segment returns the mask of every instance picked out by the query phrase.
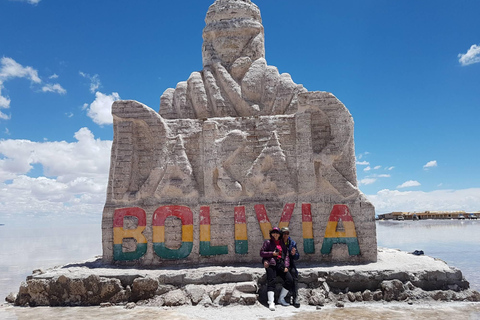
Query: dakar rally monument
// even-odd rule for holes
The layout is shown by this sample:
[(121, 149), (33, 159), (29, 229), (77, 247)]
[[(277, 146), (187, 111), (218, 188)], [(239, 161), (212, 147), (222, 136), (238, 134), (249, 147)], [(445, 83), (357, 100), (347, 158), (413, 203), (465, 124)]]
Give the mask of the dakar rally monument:
[(205, 20), (202, 51), (203, 68), (161, 95), (159, 113), (134, 100), (117, 101), (113, 104), (114, 132), (107, 196), (102, 222), (103, 262), (111, 264), (145, 266), (186, 266), (260, 263), (259, 249), (272, 226), (288, 226), (292, 237), (297, 241), (302, 262), (366, 263), (377, 261), (377, 250), (374, 208), (357, 187), (352, 116), (344, 105), (331, 93), (308, 90), (293, 81), (288, 73), (279, 73), (276, 67), (267, 65), (264, 44), (264, 31), (259, 8), (249, 0), (217, 0), (209, 7)]

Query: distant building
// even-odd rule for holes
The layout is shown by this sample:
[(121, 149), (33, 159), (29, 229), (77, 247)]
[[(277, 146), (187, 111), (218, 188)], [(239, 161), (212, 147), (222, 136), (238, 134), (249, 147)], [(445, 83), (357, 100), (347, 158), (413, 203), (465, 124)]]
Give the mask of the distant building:
[(479, 216), (480, 212), (474, 212), (468, 213), (464, 211), (426, 211), (422, 212), (394, 212), (382, 214), (378, 214), (378, 219), (382, 220), (414, 220), (437, 219), (474, 219)]

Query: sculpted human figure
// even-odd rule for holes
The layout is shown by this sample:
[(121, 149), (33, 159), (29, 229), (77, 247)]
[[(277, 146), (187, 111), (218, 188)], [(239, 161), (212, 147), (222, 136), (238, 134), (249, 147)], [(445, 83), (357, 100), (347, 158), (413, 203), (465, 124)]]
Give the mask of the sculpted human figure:
[[(190, 264), (205, 263), (252, 262), (257, 260), (264, 229), (278, 221), (294, 230), (302, 230), (303, 240), (298, 242), (303, 261), (317, 261), (325, 238), (332, 243), (331, 253), (320, 258), (329, 261), (376, 261), (374, 208), (357, 188), (353, 133), (353, 118), (346, 108), (332, 93), (316, 91), (311, 92), (293, 81), (288, 73), (279, 73), (276, 67), (268, 65), (265, 58), (264, 31), (259, 8), (249, 0), (217, 0), (209, 7), (205, 20), (202, 50), (203, 68), (161, 95), (159, 112), (137, 101), (116, 101), (112, 106), (114, 128), (108, 189), (102, 222), (105, 261), (133, 262), (139, 260), (142, 265), (175, 265), (177, 258)], [(349, 209), (341, 213), (359, 226), (359, 249), (351, 254), (346, 249), (344, 236), (331, 226), (338, 222), (328, 220), (337, 204)], [(136, 222), (122, 227), (123, 213)], [(349, 239), (355, 235), (355, 225), (342, 219), (350, 228)]]
[(203, 65), (203, 70), (199, 72), (193, 72), (187, 81), (178, 83), (176, 89), (167, 89), (161, 97), (160, 115), (168, 119), (181, 118), (240, 117), (267, 115), (290, 114), (296, 111), (298, 93), (306, 92), (302, 85), (298, 85), (293, 82), (289, 74), (279, 74), (276, 67), (268, 66), (265, 59), (264, 36), (264, 31), (258, 7), (250, 1), (240, 0), (235, 1), (225, 0), (218, 0), (209, 7), (206, 17), (206, 26), (203, 31), (203, 45), (202, 49)]
[[(206, 25), (203, 31), (203, 45), (202, 49), (203, 71), (193, 72), (187, 81), (178, 83), (175, 89), (167, 89), (161, 97), (160, 115), (167, 119), (190, 118), (241, 117), (290, 114), (301, 112), (312, 113), (312, 129), (313, 159), (318, 187), (336, 193), (344, 197), (357, 196), (353, 138), (353, 120), (346, 107), (330, 93), (322, 92), (310, 92), (301, 85), (295, 84), (288, 73), (279, 74), (276, 67), (267, 65), (265, 58), (264, 33), (260, 12), (257, 6), (249, 0), (218, 0), (210, 6), (205, 19)], [(245, 190), (239, 189), (238, 194), (245, 194)], [(318, 122), (330, 130), (322, 129)]]

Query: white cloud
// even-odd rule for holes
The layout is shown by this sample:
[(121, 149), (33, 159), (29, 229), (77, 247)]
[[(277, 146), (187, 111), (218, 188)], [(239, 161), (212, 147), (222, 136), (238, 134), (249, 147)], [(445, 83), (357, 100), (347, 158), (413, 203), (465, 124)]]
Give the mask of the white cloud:
[(362, 156), (365, 156), (371, 154), (367, 151), (363, 153), (362, 153), (357, 156), (357, 159), (360, 160), (364, 157)]
[(422, 185), (417, 181), (413, 180), (409, 180), (398, 186), (397, 187), (397, 188), (401, 188), (414, 187)]
[(374, 195), (367, 195), (367, 198), (372, 202), (375, 207), (377, 214), (398, 211), (412, 212), (415, 211), (419, 212), (429, 210), (448, 211), (459, 210), (463, 210), (467, 212), (476, 211), (480, 209), (480, 188), (470, 188), (472, 189), (450, 190), (437, 190), (429, 192), (417, 191), (402, 191), (385, 189), (380, 191)]
[(366, 170), (366, 172), (371, 170), (371, 168), (372, 167), (368, 166), (367, 167), (363, 169), (365, 172)]
[(384, 169), (386, 169), (386, 170), (390, 171), (394, 169), (396, 167), (392, 166)]
[[(24, 78), (29, 79), (32, 83), (41, 85), (42, 81), (38, 75), (38, 71), (33, 68), (29, 66), (25, 67), (18, 63), (14, 59), (7, 57), (2, 57), (0, 60), (0, 109), (10, 108), (11, 100), (6, 96), (2, 96), (1, 92), (4, 87), (5, 82), (15, 78)], [(57, 84), (47, 84), (43, 86), (42, 91), (45, 92), (54, 92), (65, 95), (66, 91), (60, 84), (56, 83)], [(0, 111), (0, 119), (10, 119), (10, 116), (5, 114)], [(54, 78), (59, 77), (55, 74), (49, 78)]]
[(423, 166), (424, 169), (427, 170), (430, 168), (435, 167), (437, 167), (437, 161), (435, 160), (431, 160), (433, 161), (430, 161)]
[(367, 161), (357, 161), (356, 164), (359, 165), (368, 165), (371, 164)]
[[(77, 214), (101, 216), (102, 209), (105, 199), (110, 160), (111, 141), (103, 141), (95, 138), (88, 128), (83, 128), (75, 133), (76, 142), (35, 142), (27, 140), (0, 140), (0, 215), (15, 215), (38, 214), (52, 215)], [(43, 174), (38, 177), (27, 176), (34, 167), (43, 167)]]
[(67, 91), (59, 84), (57, 83), (55, 84), (49, 84), (45, 85), (42, 89), (43, 92), (55, 92), (61, 94), (66, 94)]
[(382, 166), (378, 165), (374, 167), (374, 170), (377, 170), (381, 168), (381, 167)]
[(9, 1), (25, 2), (31, 4), (36, 5), (42, 0), (11, 0)]
[(110, 95), (107, 95), (100, 92), (96, 92), (96, 96), (95, 100), (89, 106), (86, 104), (83, 106), (87, 108), (87, 116), (91, 118), (95, 123), (100, 125), (109, 124), (113, 124), (113, 118), (111, 114), (111, 109), (113, 102), (120, 99), (119, 93), (114, 92)]
[[(3, 88), (1, 80), (0, 83), (0, 109), (6, 109), (10, 108), (10, 105), (11, 101), (8, 97), (2, 96), (2, 90)], [(0, 111), (0, 119), (2, 119), (6, 120), (10, 119), (10, 116), (9, 116), (4, 113)]]
[(0, 85), (0, 108), (9, 108), (10, 106), (10, 104), (11, 100), (7, 97), (2, 96), (1, 93), (1, 89), (2, 89)]
[(60, 77), (56, 74), (54, 74), (50, 76), (49, 79), (56, 79)]
[(370, 175), (358, 181), (358, 184), (361, 185), (367, 185), (375, 183), (378, 179), (379, 178), (388, 178), (391, 176), (388, 174), (372, 174), (374, 175)]
[(100, 88), (101, 84), (98, 73), (92, 76), (91, 76), (88, 74), (81, 71), (78, 73), (83, 77), (90, 80), (90, 92), (93, 93), (94, 93)]
[(3, 82), (6, 80), (13, 78), (26, 78), (30, 80), (35, 83), (41, 83), (41, 80), (38, 75), (38, 71), (29, 66), (25, 67), (18, 63), (14, 59), (7, 57), (3, 57), (0, 61), (1, 66), (0, 71), (0, 81)]
[(471, 64), (478, 63), (480, 62), (480, 45), (477, 45), (473, 44), (467, 52), (468, 53), (462, 54), (458, 54), (460, 64), (463, 66), (466, 66)]
[(372, 184), (378, 180), (375, 178), (365, 178), (358, 181), (359, 186), (360, 185), (367, 185)]

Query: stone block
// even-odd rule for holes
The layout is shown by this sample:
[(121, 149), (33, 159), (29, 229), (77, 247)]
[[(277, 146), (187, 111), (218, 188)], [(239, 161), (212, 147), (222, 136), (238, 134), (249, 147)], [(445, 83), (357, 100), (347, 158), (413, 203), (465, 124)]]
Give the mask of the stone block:
[(170, 291), (163, 295), (164, 303), (165, 306), (179, 306), (189, 304), (191, 303), (190, 300), (187, 295), (184, 291), (180, 289), (175, 289), (177, 290)]

